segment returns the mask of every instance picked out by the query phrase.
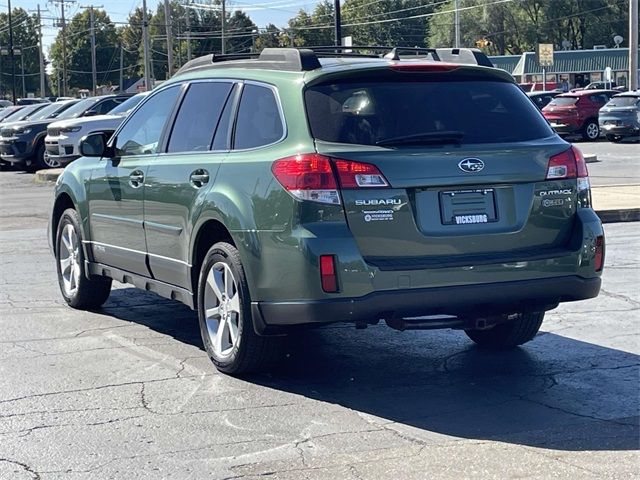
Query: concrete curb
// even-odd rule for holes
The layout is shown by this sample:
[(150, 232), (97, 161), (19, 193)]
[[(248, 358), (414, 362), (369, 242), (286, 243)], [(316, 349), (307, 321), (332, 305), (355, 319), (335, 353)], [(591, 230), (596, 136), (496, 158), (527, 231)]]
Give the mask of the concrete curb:
[(584, 156), (583, 154), (586, 163), (593, 163), (598, 162), (597, 155), (595, 154), (585, 154)]
[(632, 222), (640, 221), (640, 208), (633, 208), (629, 209), (623, 209), (601, 210), (595, 212), (600, 218), (603, 223), (609, 223)]
[(64, 169), (62, 168), (57, 168), (51, 169), (40, 170), (35, 173), (34, 178), (34, 182), (39, 183), (44, 183), (55, 182), (60, 175)]

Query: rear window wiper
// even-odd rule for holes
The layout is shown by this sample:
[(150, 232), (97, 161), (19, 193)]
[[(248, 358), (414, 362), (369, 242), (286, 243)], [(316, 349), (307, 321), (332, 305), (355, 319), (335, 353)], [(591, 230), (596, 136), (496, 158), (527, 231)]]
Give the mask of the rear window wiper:
[(428, 145), (458, 144), (464, 136), (464, 132), (451, 130), (451, 131), (428, 132), (402, 136), (388, 138), (376, 142), (376, 145), (380, 146), (399, 145), (405, 145), (414, 144), (419, 145), (423, 144)]

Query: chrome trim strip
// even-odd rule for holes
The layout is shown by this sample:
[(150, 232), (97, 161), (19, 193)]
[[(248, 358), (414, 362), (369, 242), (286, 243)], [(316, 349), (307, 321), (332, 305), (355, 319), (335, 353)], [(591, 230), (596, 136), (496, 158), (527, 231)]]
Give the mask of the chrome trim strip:
[(155, 222), (145, 221), (144, 224), (145, 229), (156, 231), (162, 233), (167, 233), (173, 235), (178, 236), (182, 233), (183, 229), (182, 227), (178, 227), (170, 225), (161, 224)]
[(117, 246), (100, 242), (91, 241), (87, 240), (83, 240), (83, 244), (90, 244), (122, 250), (128, 251), (133, 253), (137, 253), (143, 255), (148, 255), (157, 258), (169, 261), (183, 264), (190, 268), (192, 267), (192, 265), (184, 261), (155, 254), (141, 251), (124, 247)]
[(121, 223), (132, 224), (138, 226), (143, 226), (143, 220), (137, 220), (125, 217), (119, 217), (115, 216), (96, 213), (92, 213), (91, 216), (98, 219), (102, 220), (103, 222), (121, 224)]

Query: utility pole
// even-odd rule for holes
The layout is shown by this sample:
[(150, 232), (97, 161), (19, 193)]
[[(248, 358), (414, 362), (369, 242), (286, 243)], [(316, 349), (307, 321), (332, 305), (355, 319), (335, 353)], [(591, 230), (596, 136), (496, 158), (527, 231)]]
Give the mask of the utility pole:
[(66, 34), (65, 3), (76, 3), (76, 0), (49, 0), (55, 4), (59, 4), (61, 8), (61, 20), (60, 25), (62, 29), (62, 55), (63, 59), (62, 64), (63, 75), (62, 82), (62, 96), (67, 96), (67, 66), (66, 43), (67, 43)]
[(22, 98), (26, 98), (26, 85), (25, 80), (24, 59), (24, 53), (21, 48), (21, 68), (22, 88)]
[(8, 0), (8, 12), (9, 34), (9, 53), (11, 66), (12, 78), (11, 76), (12, 92), (12, 98), (14, 105), (16, 102), (15, 74), (15, 60), (14, 56), (13, 35), (12, 19), (11, 4), (11, 0)]
[(638, 50), (639, 46), (638, 39), (638, 0), (629, 0), (629, 36), (630, 34), (629, 43), (629, 90), (638, 90)]
[(170, 8), (170, 0), (164, 0), (165, 22), (165, 27), (167, 51), (167, 60), (168, 64), (167, 73), (167, 80), (171, 77), (173, 73), (173, 42), (172, 33), (173, 35), (172, 22)]
[[(39, 46), (39, 56), (40, 78), (40, 97), (46, 97), (46, 83), (45, 79), (44, 56), (44, 50), (42, 36), (42, 25), (40, 5), (38, 3), (36, 11), (37, 13), (38, 30)], [(29, 10), (29, 12), (34, 12), (34, 10)]]
[(186, 30), (187, 42), (187, 61), (190, 61), (192, 57), (191, 46), (191, 34), (190, 13), (191, 9), (188, 7), (185, 9), (186, 13), (186, 24), (187, 32)]
[(226, 0), (222, 0), (222, 7), (221, 30), (221, 53), (224, 54), (226, 53), (226, 42), (225, 35), (226, 13)]
[(147, 4), (146, 0), (143, 0), (143, 23), (142, 28), (143, 40), (144, 74), (145, 90), (147, 91), (151, 90), (151, 81), (149, 61), (149, 56), (150, 50), (149, 46), (148, 19)]
[(42, 24), (40, 6), (38, 3), (37, 9), (39, 44), (39, 53), (40, 75), (40, 97), (44, 98), (46, 95), (45, 66), (44, 65), (44, 52), (42, 32)]
[(455, 0), (454, 5), (454, 17), (455, 39), (455, 48), (460, 48), (460, 28), (459, 5), (459, 0)]
[(89, 9), (90, 17), (90, 31), (91, 49), (92, 71), (92, 92), (93, 96), (97, 96), (97, 70), (95, 34), (95, 25), (94, 8), (103, 8), (103, 5), (96, 6), (92, 5), (85, 6), (80, 6), (80, 8), (85, 9)]
[(341, 11), (340, 0), (334, 0), (334, 21), (335, 25), (334, 36), (334, 42), (336, 46), (341, 46), (342, 42), (341, 23)]
[(124, 52), (123, 47), (121, 42), (120, 47), (120, 52), (119, 73), (119, 92), (123, 92), (124, 88), (122, 87), (124, 86), (123, 79), (123, 72), (124, 56)]

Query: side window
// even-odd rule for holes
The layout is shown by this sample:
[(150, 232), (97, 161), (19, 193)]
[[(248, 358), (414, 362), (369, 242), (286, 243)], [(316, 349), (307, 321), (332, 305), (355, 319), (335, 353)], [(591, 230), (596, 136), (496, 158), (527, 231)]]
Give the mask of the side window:
[(227, 98), (232, 88), (232, 83), (213, 82), (191, 83), (181, 106), (173, 127), (167, 151), (172, 152), (206, 151), (210, 148), (217, 125)]
[(236, 93), (239, 85), (236, 85), (232, 93), (227, 100), (216, 130), (212, 147), (212, 150), (217, 151), (224, 150), (228, 150), (229, 146), (228, 144), (230, 127), (232, 122), (232, 118), (235, 102)]
[(161, 134), (168, 118), (171, 113), (180, 90), (178, 84), (150, 96), (146, 102), (128, 118), (122, 129), (118, 132), (115, 147), (117, 156), (143, 155), (156, 153)]
[(275, 95), (271, 89), (246, 83), (243, 89), (236, 121), (234, 149), (241, 149), (253, 148), (274, 143), (282, 137), (284, 131)]
[(102, 115), (107, 113), (113, 109), (118, 104), (116, 100), (114, 99), (107, 99), (99, 104), (95, 109), (96, 110), (98, 115)]

